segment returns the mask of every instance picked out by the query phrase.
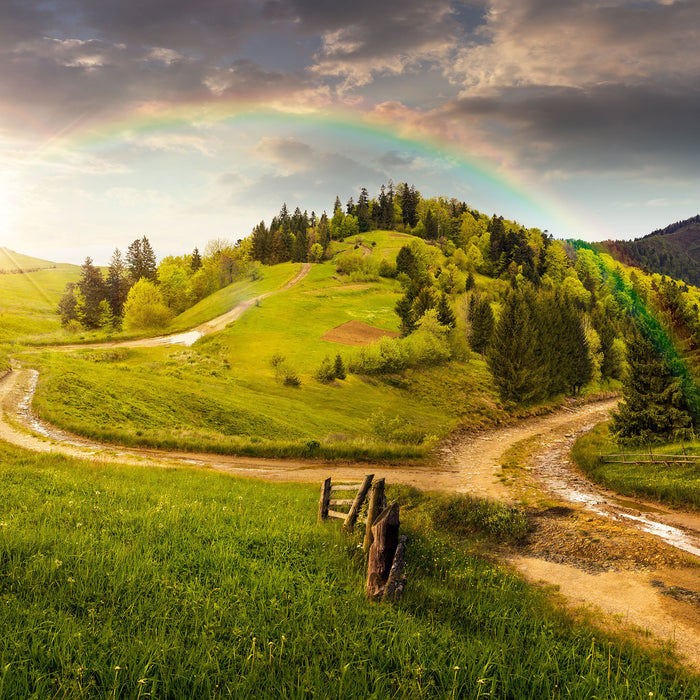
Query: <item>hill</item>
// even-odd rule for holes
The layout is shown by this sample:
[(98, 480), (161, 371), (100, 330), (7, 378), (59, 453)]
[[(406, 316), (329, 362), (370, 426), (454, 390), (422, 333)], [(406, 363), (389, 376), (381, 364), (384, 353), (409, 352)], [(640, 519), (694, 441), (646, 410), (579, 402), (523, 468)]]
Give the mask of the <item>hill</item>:
[(700, 285), (700, 215), (675, 223), (632, 241), (605, 241), (595, 246), (624, 263), (669, 276), (697, 286)]
[(0, 247), (0, 274), (9, 273), (20, 273), (48, 269), (52, 269), (58, 267), (55, 263), (37, 258), (18, 253), (6, 247)]

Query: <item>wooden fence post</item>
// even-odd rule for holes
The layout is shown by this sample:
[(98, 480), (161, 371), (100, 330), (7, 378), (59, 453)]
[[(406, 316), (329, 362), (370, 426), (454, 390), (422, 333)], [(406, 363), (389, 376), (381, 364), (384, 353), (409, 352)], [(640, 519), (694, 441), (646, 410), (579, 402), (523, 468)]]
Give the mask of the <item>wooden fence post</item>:
[(382, 502), (385, 498), (384, 494), (385, 478), (380, 478), (372, 484), (365, 527), (365, 533), (363, 545), (364, 553), (368, 552), (373, 540), (372, 527), (377, 517), (383, 509), (384, 505)]
[(319, 503), (318, 520), (320, 522), (325, 520), (328, 518), (328, 514), (331, 492), (331, 476), (322, 483), (321, 492)]
[(405, 552), (407, 540), (407, 535), (401, 535), (393, 558), (392, 564), (382, 598), (382, 602), (390, 602), (400, 597), (406, 584), (406, 576), (402, 574), (405, 562)]
[(377, 518), (372, 528), (372, 532), (374, 539), (369, 551), (368, 566), (368, 574), (366, 586), (367, 595), (372, 599), (377, 600), (383, 596), (386, 583), (389, 576), (399, 539), (398, 533), (400, 522), (399, 512), (400, 507), (397, 501), (393, 501)]
[(361, 486), (344, 522), (343, 529), (349, 532), (353, 531), (355, 523), (359, 515), (360, 509), (369, 490), (372, 483), (373, 473), (365, 476)]

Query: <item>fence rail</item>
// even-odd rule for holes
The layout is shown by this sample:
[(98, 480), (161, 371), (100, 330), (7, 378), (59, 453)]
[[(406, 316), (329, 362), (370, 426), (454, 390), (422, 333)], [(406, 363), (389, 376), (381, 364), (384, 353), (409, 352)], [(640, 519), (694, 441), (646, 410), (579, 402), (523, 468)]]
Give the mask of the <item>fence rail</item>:
[(700, 464), (700, 455), (663, 455), (622, 453), (624, 454), (613, 454), (601, 455), (602, 463), (619, 464), (617, 463), (642, 464), (663, 464), (667, 466), (671, 464), (678, 465), (696, 465)]

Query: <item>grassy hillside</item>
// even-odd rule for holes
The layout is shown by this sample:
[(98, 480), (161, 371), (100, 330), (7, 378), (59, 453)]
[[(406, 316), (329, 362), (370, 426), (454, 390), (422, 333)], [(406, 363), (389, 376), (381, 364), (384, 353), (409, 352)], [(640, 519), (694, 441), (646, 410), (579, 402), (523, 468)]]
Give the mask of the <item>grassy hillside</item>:
[(507, 570), (465, 553), (465, 545), (430, 529), (427, 503), (404, 491), (393, 493), (403, 500), (402, 529), (409, 535), (408, 584), (403, 601), (393, 606), (368, 603), (364, 595), (364, 574), (358, 537), (342, 537), (337, 523), (316, 525), (317, 489), (309, 486), (268, 484), (197, 470), (161, 470), (98, 465), (54, 456), (30, 454), (0, 442), (0, 533), (0, 641), (0, 698), (56, 697), (107, 698), (313, 697), (390, 698), (699, 697), (693, 679), (660, 657), (653, 658), (624, 640), (611, 638), (554, 610), (543, 590), (529, 587)]
[(9, 273), (16, 273), (42, 269), (50, 269), (58, 267), (55, 263), (25, 255), (16, 252), (6, 247), (0, 247), (0, 274)]
[[(341, 354), (346, 360), (356, 348), (322, 339), (326, 332), (352, 319), (389, 332), (398, 330), (398, 320), (392, 308), (400, 294), (397, 281), (386, 279), (358, 283), (336, 273), (335, 262), (315, 265), (301, 284), (266, 299), (223, 332), (204, 338), (191, 348), (172, 347), (147, 350), (85, 351), (67, 355), (55, 353), (40, 360), (43, 369), (35, 403), (37, 410), (48, 420), (80, 434), (122, 443), (273, 455), (309, 455), (309, 440), (321, 443), (312, 447), (312, 454), (329, 457), (418, 457), (424, 455), (432, 439), (443, 436), (465, 419), (473, 424), (501, 416), (485, 364), (474, 356), (468, 366), (461, 362), (377, 380), (351, 375), (345, 380), (323, 385), (312, 376), (324, 358)], [(288, 264), (268, 269), (269, 278), (233, 292), (222, 289), (219, 297), (187, 312), (191, 321), (203, 319), (222, 296), (259, 293), (261, 285), (278, 286), (292, 275), (296, 267)], [(286, 386), (278, 380), (269, 360), (275, 355), (284, 356), (286, 362), (301, 378), (301, 387)], [(378, 233), (366, 238), (378, 241), (371, 254), (378, 257), (388, 253), (381, 241), (395, 241), (388, 234)], [(338, 247), (353, 251), (353, 241)]]
[(68, 282), (76, 282), (79, 276), (80, 267), (75, 265), (61, 264), (22, 274), (0, 274), (0, 343), (29, 340), (40, 335), (59, 332), (60, 328), (60, 320), (55, 310)]

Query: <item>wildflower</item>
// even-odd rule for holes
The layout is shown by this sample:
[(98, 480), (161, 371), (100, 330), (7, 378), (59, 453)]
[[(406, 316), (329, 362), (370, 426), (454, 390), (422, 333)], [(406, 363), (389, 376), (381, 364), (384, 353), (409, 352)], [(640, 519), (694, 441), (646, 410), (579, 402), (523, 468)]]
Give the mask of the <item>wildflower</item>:
[(77, 524), (76, 522), (76, 528), (81, 528), (82, 526), (82, 522), (78, 522)]
[(116, 666), (115, 665), (114, 670), (117, 671), (121, 670), (121, 667), (120, 666)]
[(454, 665), (453, 670), (457, 671), (461, 669), (460, 668), (459, 666), (455, 666)]
[(67, 580), (68, 583), (73, 584), (75, 581), (76, 580), (72, 577), (68, 577)]

